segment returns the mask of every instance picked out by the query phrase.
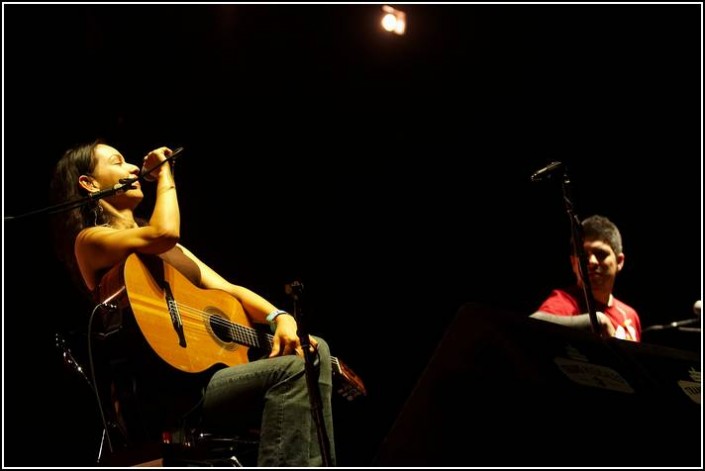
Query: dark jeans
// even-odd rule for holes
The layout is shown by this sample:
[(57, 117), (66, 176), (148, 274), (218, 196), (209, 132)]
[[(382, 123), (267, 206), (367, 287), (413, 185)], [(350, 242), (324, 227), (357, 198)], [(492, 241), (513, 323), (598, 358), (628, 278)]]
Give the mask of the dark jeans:
[[(299, 356), (288, 355), (254, 361), (220, 370), (212, 377), (205, 391), (203, 407), (204, 426), (224, 430), (240, 429), (252, 425), (260, 427), (258, 466), (276, 467), (287, 466), (322, 466), (322, 460), (316, 427), (312, 416), (308, 393), (304, 360)], [(320, 372), (318, 382), (322, 401), (324, 422), (330, 445), (331, 465), (335, 465), (335, 457), (331, 408), (332, 372), (329, 348), (323, 339), (317, 338), (318, 344), (318, 358), (314, 365)]]

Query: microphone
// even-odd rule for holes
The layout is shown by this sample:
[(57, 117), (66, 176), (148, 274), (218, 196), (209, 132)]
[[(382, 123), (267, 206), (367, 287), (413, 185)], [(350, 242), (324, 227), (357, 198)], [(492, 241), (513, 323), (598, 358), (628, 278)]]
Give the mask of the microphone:
[(702, 307), (702, 300), (697, 300), (693, 306), (693, 310), (696, 317), (694, 318), (671, 322), (667, 324), (659, 324), (650, 326), (642, 330), (642, 332), (646, 332), (654, 330), (662, 330), (666, 329), (675, 328), (681, 329), (682, 326), (698, 323), (700, 322), (701, 311)]
[(288, 295), (297, 294), (303, 291), (303, 285), (304, 284), (299, 281), (292, 281), (294, 282), (285, 284), (285, 293)]
[(542, 179), (551, 177), (556, 170), (563, 167), (563, 162), (554, 161), (549, 164), (545, 167), (535, 172), (530, 178), (532, 182), (536, 182), (542, 180)]
[(642, 333), (648, 332), (656, 330), (663, 330), (677, 328), (688, 325), (697, 323), (701, 320), (698, 318), (693, 318), (691, 319), (687, 319), (679, 321), (676, 321), (665, 324), (659, 324), (650, 326), (642, 330)]
[(173, 151), (171, 155), (164, 160), (159, 163), (151, 168), (147, 169), (143, 164), (143, 166), (138, 177), (126, 178), (120, 179), (119, 182), (124, 184), (128, 183), (132, 183), (138, 180), (142, 179), (148, 182), (152, 182), (156, 180), (151, 176), (151, 172), (167, 162), (172, 162), (178, 156), (182, 153), (184, 149), (183, 147), (179, 147)]
[[(121, 179), (120, 183), (116, 184), (112, 187), (94, 192), (92, 192), (87, 196), (92, 200), (97, 200), (117, 194), (123, 193), (127, 190), (132, 188), (131, 184), (137, 180), (135, 179)], [(123, 180), (128, 180), (124, 182)]]

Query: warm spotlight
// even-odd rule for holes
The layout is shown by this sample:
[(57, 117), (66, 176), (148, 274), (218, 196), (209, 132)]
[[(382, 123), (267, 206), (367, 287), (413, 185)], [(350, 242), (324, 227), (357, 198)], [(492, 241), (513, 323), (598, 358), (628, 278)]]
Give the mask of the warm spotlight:
[(385, 4), (382, 8), (384, 15), (381, 21), (382, 26), (386, 31), (393, 32), (398, 35), (402, 35), (405, 33), (406, 25), (406, 15), (405, 13)]

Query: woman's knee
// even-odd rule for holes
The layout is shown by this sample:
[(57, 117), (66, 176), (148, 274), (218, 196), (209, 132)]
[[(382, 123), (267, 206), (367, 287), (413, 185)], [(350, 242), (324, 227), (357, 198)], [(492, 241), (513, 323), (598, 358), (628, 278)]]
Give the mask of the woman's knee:
[(315, 336), (313, 336), (317, 343), (317, 350), (319, 355), (324, 356), (330, 356), (330, 351), (329, 346), (325, 340), (319, 337)]

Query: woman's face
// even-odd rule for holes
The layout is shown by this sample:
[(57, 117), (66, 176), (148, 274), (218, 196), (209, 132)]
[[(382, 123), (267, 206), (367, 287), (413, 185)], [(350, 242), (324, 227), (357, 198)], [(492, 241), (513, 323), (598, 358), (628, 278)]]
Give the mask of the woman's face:
[[(94, 169), (90, 176), (96, 183), (94, 186), (99, 189), (107, 189), (119, 184), (121, 179), (138, 177), (141, 168), (127, 162), (118, 150), (108, 145), (102, 144), (98, 144), (94, 151)], [(126, 191), (124, 194), (138, 195), (142, 196), (142, 193), (139, 182), (135, 182), (132, 188)]]

